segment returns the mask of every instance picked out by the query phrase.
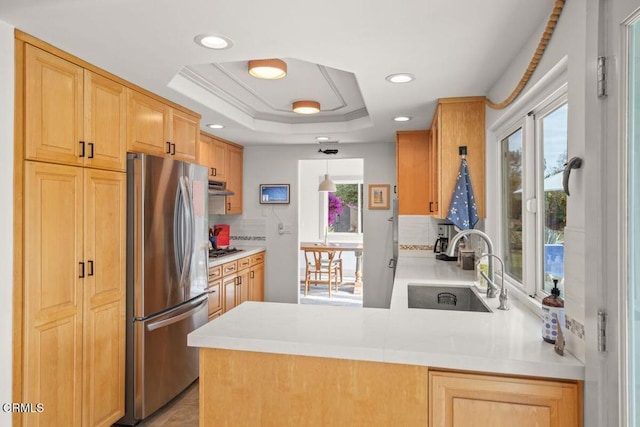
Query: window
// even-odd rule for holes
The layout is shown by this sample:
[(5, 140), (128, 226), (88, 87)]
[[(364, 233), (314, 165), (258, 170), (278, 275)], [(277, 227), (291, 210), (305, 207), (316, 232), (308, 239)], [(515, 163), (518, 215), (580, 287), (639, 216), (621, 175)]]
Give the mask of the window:
[(502, 199), (501, 206), (502, 253), (508, 278), (521, 285), (528, 294), (542, 295), (549, 293), (555, 279), (564, 296), (564, 231), (566, 224), (566, 196), (562, 188), (562, 175), (567, 158), (567, 119), (568, 107), (566, 96), (562, 95), (541, 105), (521, 119), (500, 138)]
[(330, 235), (335, 236), (342, 234), (354, 235), (355, 234), (362, 234), (362, 194), (364, 186), (362, 182), (345, 180), (339, 183), (335, 178), (336, 185), (336, 193), (328, 193), (327, 202), (327, 230)]

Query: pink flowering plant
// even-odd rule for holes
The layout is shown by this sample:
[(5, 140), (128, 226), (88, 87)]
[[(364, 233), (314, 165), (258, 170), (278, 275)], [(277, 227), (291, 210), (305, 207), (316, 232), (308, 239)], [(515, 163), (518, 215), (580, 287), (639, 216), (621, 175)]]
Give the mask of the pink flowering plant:
[(343, 213), (343, 205), (342, 200), (333, 193), (329, 191), (328, 198), (328, 225), (330, 226), (334, 225), (337, 220), (338, 216)]

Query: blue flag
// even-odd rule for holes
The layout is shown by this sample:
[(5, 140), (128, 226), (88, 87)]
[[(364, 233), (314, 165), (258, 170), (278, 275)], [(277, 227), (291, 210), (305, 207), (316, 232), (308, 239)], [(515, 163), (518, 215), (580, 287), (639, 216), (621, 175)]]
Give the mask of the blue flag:
[(456, 183), (454, 188), (454, 192), (446, 219), (450, 221), (461, 230), (474, 228), (479, 219), (477, 208), (474, 196), (467, 164), (466, 159), (463, 158), (461, 164)]

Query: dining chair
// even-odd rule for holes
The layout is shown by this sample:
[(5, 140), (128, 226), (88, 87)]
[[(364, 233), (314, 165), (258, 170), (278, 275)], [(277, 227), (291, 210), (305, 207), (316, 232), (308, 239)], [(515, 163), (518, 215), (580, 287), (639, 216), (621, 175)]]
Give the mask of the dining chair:
[(342, 277), (341, 268), (341, 258), (339, 262), (335, 257), (338, 251), (316, 250), (304, 250), (306, 263), (305, 274), (305, 291), (304, 295), (307, 296), (310, 284), (324, 284), (328, 285), (329, 298), (331, 298), (332, 284), (338, 289), (338, 276)]

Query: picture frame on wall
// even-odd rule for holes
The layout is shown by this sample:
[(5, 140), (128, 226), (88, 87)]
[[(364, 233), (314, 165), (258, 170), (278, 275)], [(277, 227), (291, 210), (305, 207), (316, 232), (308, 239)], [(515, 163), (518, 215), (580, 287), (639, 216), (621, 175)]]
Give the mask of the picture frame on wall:
[(390, 184), (368, 184), (368, 208), (371, 210), (388, 210), (390, 206)]
[(290, 184), (260, 184), (259, 194), (260, 200), (259, 199), (260, 204), (290, 204)]

